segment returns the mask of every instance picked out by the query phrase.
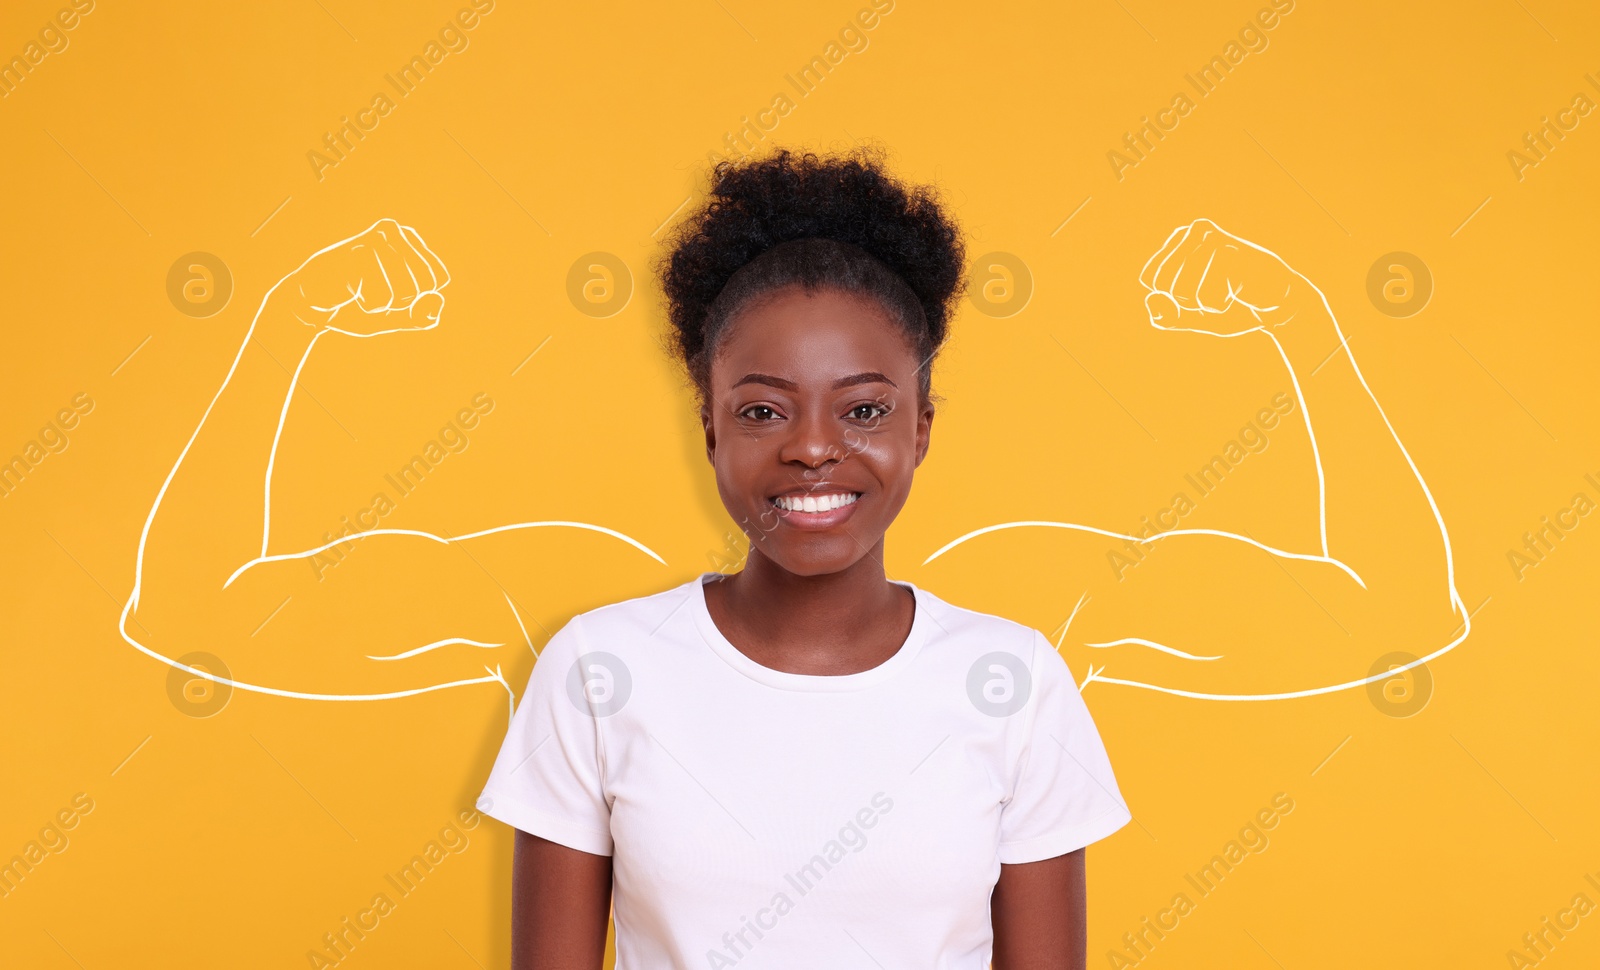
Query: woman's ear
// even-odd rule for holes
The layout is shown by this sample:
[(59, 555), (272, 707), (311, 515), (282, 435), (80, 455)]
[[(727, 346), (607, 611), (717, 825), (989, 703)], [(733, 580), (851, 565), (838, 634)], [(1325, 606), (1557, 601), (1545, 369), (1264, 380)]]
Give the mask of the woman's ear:
[(700, 415), (706, 442), (706, 452), (708, 461), (714, 465), (715, 433), (709, 403), (703, 403), (700, 407)]
[(923, 406), (918, 416), (915, 467), (919, 467), (925, 457), (931, 442), (931, 426), (935, 413), (935, 407), (931, 402)]

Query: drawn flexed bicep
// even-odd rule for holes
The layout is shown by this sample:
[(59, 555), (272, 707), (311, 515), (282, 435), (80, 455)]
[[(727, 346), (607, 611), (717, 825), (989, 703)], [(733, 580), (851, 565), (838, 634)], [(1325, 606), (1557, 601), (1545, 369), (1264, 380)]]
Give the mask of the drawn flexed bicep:
[(1432, 495), (1361, 370), (1323, 292), (1276, 254), (1202, 218), (1174, 229), (1144, 262), (1138, 275), (1147, 322), (1178, 340), (1266, 341), (1280, 358), (1311, 460), (1279, 489), (1286, 508), (1298, 511), (1314, 541), (1276, 542), (1257, 537), (1246, 523), (1176, 524), (1136, 534), (1070, 521), (1057, 510), (1043, 510), (1036, 518), (983, 525), (953, 539), (928, 557), (981, 555), (992, 533), (1043, 529), (1125, 545), (1130, 561), (1140, 561), (1138, 579), (1083, 590), (1095, 603), (1063, 645), (1077, 644), (1083, 651), (1068, 660), (1088, 683), (1107, 682), (1226, 700), (1300, 697), (1358, 686), (1386, 675), (1372, 666), (1399, 650), (1421, 663), (1446, 653), (1470, 634), (1470, 622), (1455, 586), (1448, 531)]
[[(136, 581), (120, 620), (123, 639), (149, 656), (198, 676), (216, 676), (180, 659), (198, 650), (220, 658), (232, 686), (284, 696), (328, 700), (379, 700), (469, 684), (505, 683), (499, 658), (505, 650), (522, 663), (544, 638), (526, 602), (519, 605), (515, 582), (485, 568), (486, 544), (515, 540), (530, 554), (512, 561), (570, 563), (572, 535), (623, 557), (663, 561), (643, 543), (598, 524), (561, 520), (524, 521), (457, 535), (412, 528), (372, 527), (308, 548), (274, 531), (275, 494), (283, 476), (278, 460), (306, 364), (322, 341), (376, 338), (434, 329), (440, 323), (450, 271), (416, 230), (387, 219), (313, 254), (268, 290), (220, 386), (155, 497), (136, 553)], [(360, 550), (330, 581), (313, 565)]]

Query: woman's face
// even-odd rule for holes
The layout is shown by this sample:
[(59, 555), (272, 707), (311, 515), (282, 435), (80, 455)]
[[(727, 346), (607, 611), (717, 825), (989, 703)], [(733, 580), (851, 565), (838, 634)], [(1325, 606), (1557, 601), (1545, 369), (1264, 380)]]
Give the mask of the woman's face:
[(762, 555), (793, 574), (809, 576), (840, 572), (870, 553), (881, 563), (883, 535), (908, 498), (914, 472), (928, 448), (933, 407), (918, 405), (918, 360), (903, 332), (875, 301), (829, 288), (809, 293), (794, 285), (766, 294), (729, 324), (713, 360), (710, 376), (711, 399), (702, 414), (708, 451), (723, 504), (750, 539), (751, 557)]

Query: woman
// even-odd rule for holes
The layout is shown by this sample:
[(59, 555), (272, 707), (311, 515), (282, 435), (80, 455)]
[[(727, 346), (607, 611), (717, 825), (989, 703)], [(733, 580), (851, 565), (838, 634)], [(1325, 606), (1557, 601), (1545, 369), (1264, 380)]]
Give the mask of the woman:
[(674, 589), (577, 615), (543, 648), (478, 806), (515, 827), (513, 966), (601, 967), (613, 892), (619, 968), (733, 966), (963, 968), (1003, 967), (1084, 966), (1085, 847), (1130, 821), (1098, 735), (1062, 658), (1041, 633), (997, 616), (965, 610), (884, 573), (884, 541), (929, 447), (933, 408), (929, 374), (961, 286), (964, 253), (957, 229), (928, 189), (904, 189), (871, 158), (779, 154), (718, 170), (708, 204), (686, 221), (661, 269), (678, 355), (697, 393), (709, 457), (724, 506), (750, 539), (745, 568), (730, 576), (708, 572)]

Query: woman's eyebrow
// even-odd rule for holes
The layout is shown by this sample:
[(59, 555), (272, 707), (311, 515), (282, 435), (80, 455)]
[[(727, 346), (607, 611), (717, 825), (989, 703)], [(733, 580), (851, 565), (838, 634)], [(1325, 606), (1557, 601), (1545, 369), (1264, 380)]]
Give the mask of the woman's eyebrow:
[[(833, 383), (833, 390), (866, 383), (885, 383), (897, 388), (896, 384), (881, 372), (862, 372), (839, 379)], [(798, 390), (798, 385), (789, 380), (761, 373), (749, 373), (731, 385), (737, 387), (747, 383), (760, 383), (792, 391)]]
[(749, 373), (733, 383), (732, 387), (737, 387), (749, 383), (755, 383), (764, 384), (792, 391), (798, 390), (798, 385), (791, 381), (769, 375), (758, 373)]
[(898, 386), (885, 375), (879, 372), (863, 372), (839, 379), (833, 385), (834, 389), (869, 383), (886, 383), (893, 387)]

